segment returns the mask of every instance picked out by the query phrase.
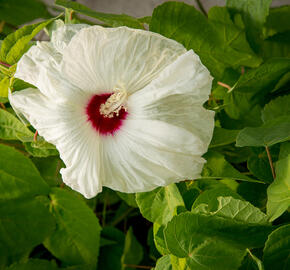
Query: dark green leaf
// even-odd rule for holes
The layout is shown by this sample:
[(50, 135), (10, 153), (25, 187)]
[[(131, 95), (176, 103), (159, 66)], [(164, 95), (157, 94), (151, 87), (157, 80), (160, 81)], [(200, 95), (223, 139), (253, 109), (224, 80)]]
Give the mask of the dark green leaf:
[(236, 146), (240, 147), (249, 146), (268, 146), (268, 147), (281, 142), (286, 141), (290, 138), (290, 116), (281, 116), (262, 125), (261, 127), (253, 128), (248, 127), (243, 129), (238, 135), (236, 143)]
[(99, 259), (98, 266), (97, 270), (116, 270), (116, 269), (120, 270), (122, 266), (121, 265), (121, 258), (123, 253), (124, 247), (125, 237), (123, 233), (117, 229), (113, 227), (106, 227), (101, 231), (101, 236), (109, 240), (115, 241), (116, 243), (117, 244), (109, 245), (101, 247), (99, 257), (102, 259)]
[(290, 226), (289, 224), (281, 227), (277, 229), (269, 235), (268, 239), (265, 245), (264, 251), (264, 255), (263, 260), (265, 265), (265, 269), (267, 270), (280, 269), (285, 269), (285, 270), (290, 268), (289, 254), (290, 246)]
[(101, 228), (96, 217), (89, 207), (80, 199), (71, 192), (57, 188), (53, 188), (50, 194), (51, 200), (51, 211), (55, 218), (57, 226), (56, 229), (50, 237), (46, 239), (44, 243), (47, 249), (58, 258), (68, 265), (76, 265), (81, 264), (90, 265), (92, 268), (96, 266), (99, 250), (100, 234)]
[(260, 35), (261, 37), (262, 28), (264, 24), (269, 13), (269, 10), (272, 0), (227, 0), (226, 3), (227, 7), (230, 8), (232, 14), (239, 13), (241, 14), (247, 30), (247, 35), (251, 45), (257, 51)]
[(128, 193), (116, 192), (120, 198), (126, 202), (129, 206), (137, 208), (138, 206), (136, 202), (136, 197), (134, 193), (132, 194)]
[(272, 36), (278, 33), (283, 32), (290, 30), (289, 18), (290, 16), (290, 6), (281, 6), (283, 7), (271, 8), (269, 14), (269, 15), (264, 26), (263, 31), (264, 38), (266, 38), (270, 36)]
[(275, 166), (276, 178), (272, 184), (268, 188), (267, 192), (268, 196), (267, 209), (267, 214), (269, 215), (271, 222), (277, 218), (282, 215), (284, 211), (288, 209), (290, 205), (290, 154), (287, 157), (276, 162)]
[(124, 270), (128, 270), (131, 268), (125, 266), (128, 264), (129, 265), (138, 265), (142, 259), (143, 257), (143, 251), (142, 247), (134, 236), (132, 228), (129, 228), (125, 238), (125, 242), (123, 254), (121, 258), (122, 265), (122, 269)]
[(0, 0), (0, 19), (10, 24), (17, 26), (31, 21), (40, 18), (45, 18), (43, 19), (50, 17), (50, 14), (48, 12), (46, 7), (42, 1), (38, 0), (25, 0), (25, 4), (24, 5), (23, 0)]
[(217, 152), (211, 151), (210, 151), (204, 156), (207, 161), (207, 162), (204, 167), (202, 173), (202, 177), (209, 179), (210, 178), (218, 179), (227, 178), (244, 181), (254, 182), (256, 181), (244, 175), (234, 168), (231, 164), (226, 161), (223, 155)]
[(77, 12), (78, 12), (87, 16), (95, 18), (103, 22), (109, 26), (115, 27), (122, 26), (127, 26), (133, 28), (135, 28), (144, 29), (144, 28), (141, 22), (137, 19), (128, 15), (124, 14), (112, 14), (97, 12), (93, 10), (92, 10), (81, 4), (74, 2), (66, 0), (55, 0), (55, 4), (66, 8), (70, 8)]
[(5, 203), (0, 203), (0, 258), (3, 257), (12, 258), (10, 257), (18, 258), (29, 253), (32, 249), (34, 247), (38, 245), (49, 235), (50, 235), (54, 228), (54, 222), (53, 218), (49, 212), (48, 207), (49, 201), (44, 197), (38, 197), (37, 199), (15, 200), (6, 201)]
[(37, 259), (30, 259), (26, 262), (23, 262), (14, 264), (10, 266), (7, 270), (55, 270), (59, 269), (54, 261), (49, 261)]
[(165, 187), (161, 187), (157, 188), (150, 192), (138, 193), (136, 195), (136, 200), (142, 214), (145, 218), (152, 222), (156, 222), (160, 224), (165, 224), (172, 218), (175, 213), (177, 206), (184, 206), (184, 203), (179, 191), (175, 184), (172, 184)]
[[(236, 67), (243, 65), (254, 67), (260, 65), (260, 59), (252, 53), (241, 51), (241, 46), (237, 49), (235, 48), (239, 42), (236, 40), (242, 38), (241, 30), (236, 28), (232, 22), (228, 27), (229, 19), (225, 9), (223, 10), (222, 15), (227, 17), (219, 20), (220, 27), (217, 28), (217, 25), (215, 21), (209, 21), (199, 12), (192, 6), (187, 5), (183, 3), (173, 2), (167, 2), (156, 8), (154, 10), (150, 24), (150, 30), (161, 34), (169, 38), (171, 38), (181, 43), (188, 49), (193, 49), (200, 57), (203, 63), (211, 72), (215, 76), (221, 78), (226, 67)], [(224, 32), (224, 30), (229, 28), (229, 32)]]
[(49, 187), (42, 178), (33, 163), (29, 159), (13, 148), (4, 145), (0, 145), (0, 187), (0, 199), (11, 199), (29, 197), (41, 194), (46, 195), (49, 191)]
[(158, 223), (154, 223), (153, 226), (153, 230), (154, 242), (156, 247), (160, 254), (165, 255), (170, 253), (167, 248), (165, 241), (164, 235), (164, 231), (165, 225), (159, 225)]
[(209, 148), (218, 147), (233, 143), (236, 141), (236, 138), (239, 132), (239, 130), (232, 130), (224, 129), (219, 127), (215, 127), (212, 140), (210, 144)]
[(225, 97), (224, 102), (226, 105), (225, 110), (230, 117), (234, 119), (241, 119), (245, 117), (249, 117), (252, 110), (258, 105), (264, 105), (266, 100), (265, 99), (266, 95), (272, 91), (275, 87), (275, 86), (284, 75), (290, 71), (290, 59), (274, 58), (261, 65), (259, 68), (251, 70), (242, 75), (235, 85), (234, 85), (229, 93)]
[(262, 120), (265, 122), (276, 119), (277, 117), (285, 115), (285, 116), (290, 115), (290, 95), (285, 95), (287, 96), (281, 96), (273, 100), (266, 105), (262, 111)]
[(0, 139), (9, 140), (19, 140), (19, 136), (33, 136), (33, 133), (20, 121), (13, 115), (7, 111), (0, 109)]

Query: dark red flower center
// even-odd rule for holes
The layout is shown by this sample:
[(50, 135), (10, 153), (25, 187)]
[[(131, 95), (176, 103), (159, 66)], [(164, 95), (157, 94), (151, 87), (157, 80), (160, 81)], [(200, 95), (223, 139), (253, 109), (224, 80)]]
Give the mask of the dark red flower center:
[(104, 94), (98, 95), (94, 95), (90, 100), (86, 108), (86, 112), (88, 119), (91, 123), (94, 129), (99, 132), (100, 135), (114, 135), (117, 130), (119, 130), (122, 125), (123, 120), (126, 119), (127, 114), (128, 114), (124, 108), (121, 108), (121, 109), (118, 114), (114, 114), (113, 117), (108, 117), (100, 113), (100, 106), (105, 103), (106, 103), (107, 99), (113, 94), (111, 93), (106, 93)]

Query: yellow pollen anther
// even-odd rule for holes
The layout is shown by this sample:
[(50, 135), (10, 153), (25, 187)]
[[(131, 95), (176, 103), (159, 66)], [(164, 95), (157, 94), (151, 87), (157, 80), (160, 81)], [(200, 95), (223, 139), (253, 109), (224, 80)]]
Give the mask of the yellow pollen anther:
[(127, 93), (125, 89), (121, 88), (114, 88), (113, 92), (114, 92), (107, 100), (104, 104), (101, 105), (99, 110), (102, 116), (109, 118), (113, 118), (115, 116), (113, 115), (119, 116), (119, 113), (122, 108), (126, 111), (127, 111), (127, 107), (126, 109), (125, 105), (127, 97)]

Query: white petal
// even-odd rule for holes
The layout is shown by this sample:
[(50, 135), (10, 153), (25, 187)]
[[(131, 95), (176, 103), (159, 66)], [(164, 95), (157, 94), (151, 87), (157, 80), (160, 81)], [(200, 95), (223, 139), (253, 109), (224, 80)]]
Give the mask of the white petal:
[(87, 91), (94, 92), (111, 90), (117, 86), (121, 86), (125, 87), (127, 91), (131, 93), (144, 87), (159, 74), (159, 72), (176, 59), (177, 57), (185, 52), (184, 48), (181, 44), (151, 32), (122, 27), (116, 28), (105, 28), (98, 26), (83, 29), (74, 36), (64, 52), (63, 61), (63, 71), (69, 79), (76, 85)]
[(158, 186), (165, 186), (171, 183), (187, 179), (195, 179), (199, 177), (205, 160), (200, 156), (200, 152), (205, 149), (200, 149), (199, 139), (187, 131), (159, 121), (149, 121), (127, 120), (117, 136), (102, 139), (103, 149), (103, 157), (105, 169), (105, 177), (102, 185), (124, 192), (142, 192), (151, 190)]
[(63, 25), (59, 26), (56, 30), (52, 31), (52, 34), (51, 41), (54, 47), (59, 53), (63, 54), (67, 46), (71, 40), (74, 35), (82, 29), (88, 27), (89, 27), (89, 25), (83, 24), (64, 24), (62, 20), (58, 20), (55, 22)]
[(188, 51), (161, 72), (159, 76), (143, 89), (130, 96), (128, 102), (128, 110), (134, 119), (153, 119), (162, 121), (182, 128), (190, 132), (199, 138), (203, 148), (202, 155), (206, 151), (211, 140), (214, 126), (214, 112), (207, 110), (202, 107), (203, 103), (207, 100), (210, 93), (212, 78), (207, 70), (202, 64), (198, 56), (193, 53), (193, 51)]
[(60, 153), (60, 157), (64, 161), (66, 168), (61, 170), (63, 180), (67, 185), (83, 194), (85, 197), (90, 198), (94, 196), (102, 190), (102, 184), (99, 176), (102, 171), (100, 167), (100, 140), (98, 134), (94, 132), (84, 113), (86, 99), (79, 100), (80, 106), (68, 106), (64, 104), (56, 103), (42, 94), (36, 89), (27, 89), (22, 91), (13, 93), (10, 97), (11, 104), (19, 110), (34, 127), (45, 140), (55, 145)]

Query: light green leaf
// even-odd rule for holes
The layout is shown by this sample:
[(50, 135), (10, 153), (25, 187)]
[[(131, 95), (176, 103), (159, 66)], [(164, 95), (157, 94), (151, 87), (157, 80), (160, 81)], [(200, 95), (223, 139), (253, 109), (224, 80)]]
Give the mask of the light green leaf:
[(256, 69), (250, 70), (240, 77), (236, 84), (232, 87), (231, 91), (226, 94), (223, 102), (226, 104), (225, 109), (226, 113), (233, 119), (241, 119), (245, 117), (246, 114), (249, 118), (249, 113), (258, 105), (262, 105), (266, 103), (266, 95), (272, 91), (283, 76), (290, 71), (290, 59), (282, 58), (274, 58), (269, 60)]
[(35, 157), (40, 157), (57, 156), (59, 154), (58, 152), (54, 147), (54, 149), (43, 147), (45, 148), (37, 147), (33, 147), (36, 145), (33, 143), (26, 142), (24, 143), (25, 149), (30, 155), (31, 155)]
[(279, 217), (285, 211), (289, 208), (290, 204), (290, 154), (285, 158), (276, 162), (275, 166), (276, 178), (272, 184), (268, 188), (267, 192), (268, 196), (267, 209), (267, 213), (270, 217), (270, 221), (272, 221)]
[(258, 48), (259, 39), (261, 35), (262, 28), (264, 24), (269, 13), (269, 10), (272, 0), (227, 0), (226, 3), (227, 6), (230, 10), (232, 14), (239, 13), (241, 14), (247, 30), (247, 35), (251, 45), (256, 51)]
[(46, 18), (51, 17), (47, 10), (47, 9), (44, 3), (40, 0), (25, 0), (25, 4), (24, 5), (23, 0), (11, 0), (7, 1), (5, 0), (1, 0), (0, 3), (0, 19), (12, 25), (16, 26), (41, 18)]
[(171, 263), (170, 255), (165, 255), (158, 259), (158, 260), (154, 269), (152, 270), (173, 270)]
[(16, 263), (7, 268), (7, 270), (57, 270), (59, 269), (54, 261), (50, 261), (37, 259), (30, 259), (26, 262)]
[(0, 97), (8, 97), (8, 90), (10, 83), (10, 78), (7, 76), (5, 76), (5, 77), (1, 79), (0, 84)]
[(227, 197), (225, 196), (230, 196), (234, 198), (242, 200), (242, 198), (235, 192), (229, 188), (225, 186), (223, 187), (219, 187), (208, 190), (206, 190), (199, 195), (195, 201), (192, 206), (192, 209), (196, 208), (199, 205), (204, 204), (208, 205), (208, 208), (210, 211), (218, 208), (218, 202), (217, 198), (221, 196)]
[(20, 121), (13, 115), (7, 111), (0, 109), (0, 139), (9, 140), (19, 140), (19, 136), (33, 136), (33, 133)]
[(233, 143), (236, 141), (236, 138), (239, 132), (239, 130), (234, 130), (224, 129), (219, 127), (215, 127), (212, 140), (209, 147), (210, 148), (218, 147)]
[(257, 182), (256, 181), (244, 175), (234, 168), (231, 164), (226, 161), (223, 155), (217, 152), (211, 151), (210, 151), (204, 156), (207, 161), (207, 162), (204, 167), (202, 173), (202, 177), (207, 179), (211, 178), (216, 179), (228, 178), (237, 180), (253, 182)]
[(56, 257), (68, 265), (76, 265), (80, 264), (89, 265), (93, 268), (96, 267), (99, 250), (100, 234), (101, 228), (95, 215), (88, 206), (84, 202), (71, 192), (58, 188), (53, 188), (50, 194), (51, 202), (51, 211), (55, 218), (57, 224), (56, 229), (51, 236), (46, 239), (44, 243), (45, 247)]
[(247, 127), (240, 131), (237, 138), (236, 142), (236, 146), (240, 147), (249, 146), (271, 146), (278, 143), (286, 141), (290, 138), (290, 116), (282, 116), (267, 122), (261, 126), (255, 128)]
[(277, 117), (286, 115), (284, 116), (290, 115), (290, 95), (285, 95), (287, 96), (281, 96), (271, 101), (266, 105), (262, 111), (262, 120), (265, 122), (276, 119)]
[[(259, 65), (261, 61), (257, 56), (247, 51), (249, 48), (246, 49), (247, 52), (243, 52), (240, 47), (236, 49), (237, 42), (236, 40), (241, 38), (240, 34), (241, 30), (236, 28), (232, 22), (228, 27), (228, 14), (223, 11), (222, 15), (227, 17), (218, 21), (220, 26), (218, 29), (215, 21), (209, 21), (199, 12), (192, 6), (183, 3), (175, 2), (167, 2), (155, 8), (152, 17), (150, 24), (150, 30), (161, 34), (169, 38), (171, 38), (181, 43), (188, 49), (193, 49), (200, 57), (203, 63), (211, 72), (216, 77), (222, 77), (223, 74), (226, 67), (237, 67), (241, 65), (254, 67)], [(229, 27), (231, 29), (227, 32), (223, 31)]]
[(154, 242), (156, 247), (160, 254), (165, 255), (170, 253), (167, 248), (164, 237), (164, 231), (165, 225), (161, 225), (155, 222), (153, 225), (153, 230)]
[(267, 241), (265, 245), (264, 252), (263, 260), (265, 265), (265, 269), (267, 270), (280, 269), (285, 269), (285, 270), (290, 268), (289, 254), (290, 246), (290, 224), (289, 224), (282, 226), (277, 229), (270, 234)]
[(245, 220), (245, 215), (241, 215), (237, 220), (234, 215), (238, 215), (244, 208), (236, 208), (236, 205), (229, 207), (232, 211), (227, 210), (222, 214), (223, 205), (217, 213), (209, 215), (194, 213), (183, 213), (175, 217), (168, 223), (164, 232), (167, 246), (171, 253), (175, 256), (186, 259), (186, 269), (204, 270), (208, 269), (223, 270), (231, 270), (238, 269), (242, 260), (246, 253), (246, 248), (263, 245), (269, 232), (271, 227), (257, 223), (249, 223)]
[(32, 45), (29, 43), (31, 39), (45, 27), (53, 21), (55, 19), (51, 19), (46, 21), (30, 25), (27, 25), (21, 28), (7, 36), (3, 41), (0, 52), (0, 60), (8, 64), (12, 65), (16, 63), (21, 57), (29, 48)]
[(69, 8), (84, 15), (95, 18), (103, 22), (109, 26), (115, 27), (122, 26), (127, 26), (133, 28), (135, 28), (144, 29), (143, 24), (137, 19), (128, 15), (124, 14), (111, 14), (98, 12), (94, 11), (83, 5), (78, 3), (66, 0), (56, 0), (54, 4), (67, 8)]
[(123, 254), (121, 258), (122, 266), (122, 270), (128, 270), (131, 268), (125, 266), (128, 264), (130, 265), (138, 265), (142, 259), (143, 257), (143, 249), (142, 247), (134, 236), (132, 228), (129, 228), (129, 229), (126, 235), (124, 249)]
[(141, 214), (147, 219), (152, 222), (156, 222), (160, 224), (165, 224), (174, 216), (177, 206), (184, 206), (184, 202), (176, 185), (172, 184), (165, 187), (161, 187), (157, 188), (150, 192), (138, 193), (136, 195), (136, 200), (140, 210)]
[(46, 197), (41, 196), (36, 199), (16, 200), (9, 200), (0, 204), (0, 260), (1, 262), (1, 257), (13, 258), (20, 258), (24, 254), (28, 254), (32, 249), (34, 247), (42, 243), (45, 238), (50, 235), (54, 228), (54, 222), (53, 218), (49, 212), (48, 207), (49, 202)]
[(42, 178), (34, 165), (30, 159), (29, 159), (13, 148), (0, 144), (0, 199), (9, 199), (24, 198), (42, 194), (45, 195), (49, 193), (49, 187)]

